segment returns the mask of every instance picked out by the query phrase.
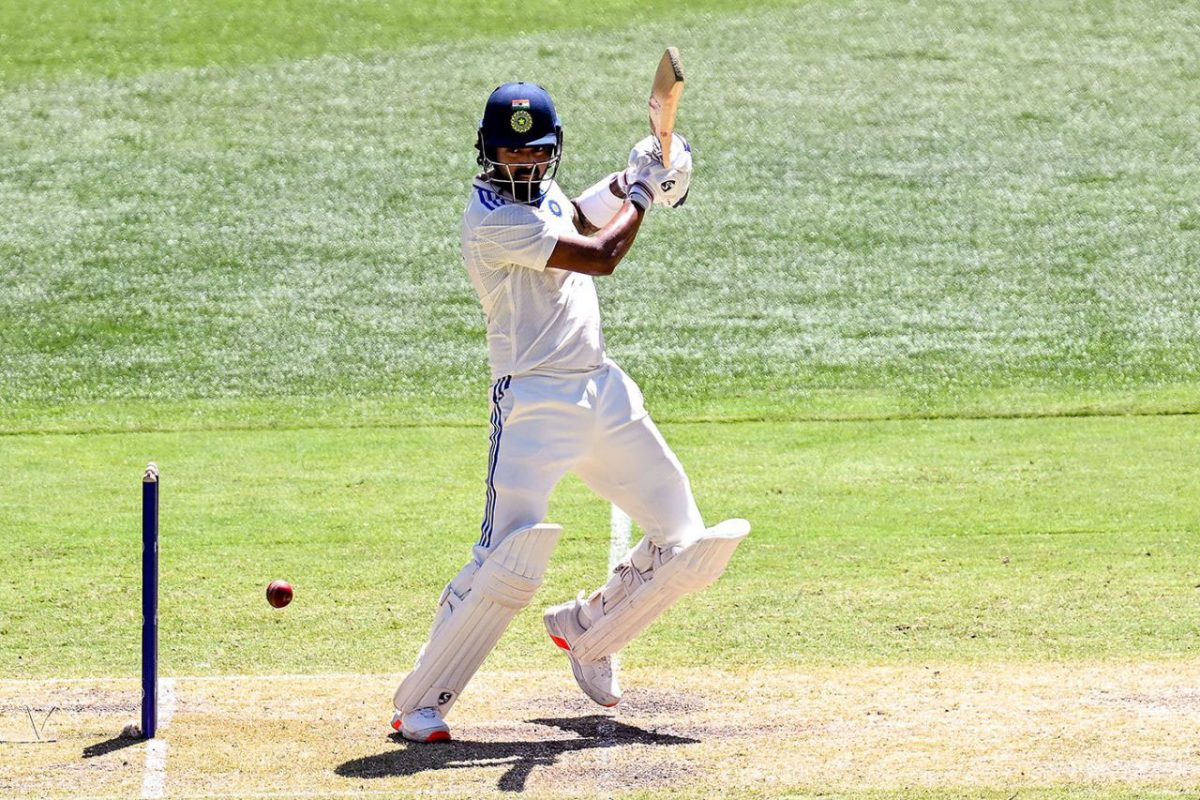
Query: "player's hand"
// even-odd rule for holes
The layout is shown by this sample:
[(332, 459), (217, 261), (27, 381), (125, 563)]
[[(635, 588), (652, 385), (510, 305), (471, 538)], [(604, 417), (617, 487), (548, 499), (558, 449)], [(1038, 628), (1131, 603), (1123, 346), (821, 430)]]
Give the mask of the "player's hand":
[(655, 204), (679, 207), (686, 201), (689, 190), (693, 163), (691, 149), (684, 137), (676, 133), (673, 137), (671, 152), (671, 165), (664, 167), (661, 162), (661, 146), (656, 136), (649, 136), (637, 143), (631, 151), (627, 168), (619, 180), (623, 188), (639, 181), (649, 184), (653, 190)]

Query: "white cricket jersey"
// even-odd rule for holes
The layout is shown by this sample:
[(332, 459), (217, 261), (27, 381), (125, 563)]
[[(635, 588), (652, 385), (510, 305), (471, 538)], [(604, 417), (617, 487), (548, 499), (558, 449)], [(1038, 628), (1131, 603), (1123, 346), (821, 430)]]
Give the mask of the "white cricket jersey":
[(487, 183), (476, 178), (464, 215), (462, 230), (462, 250), (465, 264), (486, 316), (489, 357), (493, 380), (507, 375), (546, 374), (592, 370), (602, 365), (605, 359), (597, 295), (592, 277), (579, 273), (547, 267), (547, 262), (563, 231), (576, 232), (571, 201), (554, 181), (538, 206), (522, 204), (502, 196)]

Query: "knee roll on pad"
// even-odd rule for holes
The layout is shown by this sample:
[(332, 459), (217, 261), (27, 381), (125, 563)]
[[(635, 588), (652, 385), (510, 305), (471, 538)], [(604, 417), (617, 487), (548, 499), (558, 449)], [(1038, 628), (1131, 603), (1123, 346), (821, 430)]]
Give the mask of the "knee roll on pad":
[(745, 519), (726, 520), (709, 529), (699, 539), (676, 551), (660, 551), (646, 570), (639, 567), (628, 558), (618, 566), (611, 580), (587, 601), (585, 611), (591, 619), (586, 631), (570, 646), (571, 652), (583, 661), (596, 661), (620, 650), (682, 596), (708, 586), (723, 573), (735, 549), (750, 532), (750, 525)]
[(507, 536), (487, 557), (482, 565), (468, 564), (443, 591), (429, 640), (418, 655), (416, 664), (395, 693), (394, 706), (403, 713), (427, 706), (437, 707), (444, 717), (516, 614), (529, 603), (542, 582), (546, 567), (562, 531), (562, 526), (543, 524), (521, 530)]

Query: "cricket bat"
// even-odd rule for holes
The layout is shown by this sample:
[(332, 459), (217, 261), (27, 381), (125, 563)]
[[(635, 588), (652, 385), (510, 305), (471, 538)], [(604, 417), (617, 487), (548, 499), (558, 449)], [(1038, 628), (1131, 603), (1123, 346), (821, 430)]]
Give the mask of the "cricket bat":
[(678, 48), (668, 47), (661, 58), (656, 71), (649, 101), (649, 114), (651, 131), (660, 141), (662, 154), (661, 161), (664, 167), (670, 165), (670, 148), (677, 110), (684, 86), (684, 74)]

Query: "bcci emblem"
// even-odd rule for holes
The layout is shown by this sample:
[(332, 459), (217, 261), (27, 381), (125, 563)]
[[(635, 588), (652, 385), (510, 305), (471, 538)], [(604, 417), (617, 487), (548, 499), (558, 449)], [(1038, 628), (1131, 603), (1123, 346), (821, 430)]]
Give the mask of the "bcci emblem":
[(533, 123), (533, 119), (530, 113), (524, 110), (518, 110), (513, 113), (510, 121), (512, 129), (519, 133), (524, 133), (529, 131), (532, 127)]

